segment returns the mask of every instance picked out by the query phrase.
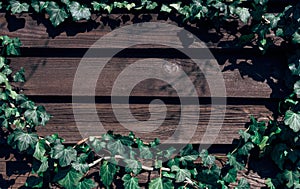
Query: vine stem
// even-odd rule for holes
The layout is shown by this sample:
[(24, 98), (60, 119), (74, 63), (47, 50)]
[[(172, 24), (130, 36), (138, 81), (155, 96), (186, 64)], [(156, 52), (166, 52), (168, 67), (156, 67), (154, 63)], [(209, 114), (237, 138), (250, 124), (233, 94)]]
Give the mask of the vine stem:
[[(108, 156), (102, 157), (98, 159), (97, 159), (88, 165), (89, 167), (90, 168), (98, 164), (103, 160), (108, 160), (113, 158), (118, 159), (126, 159), (123, 156), (119, 155), (115, 155), (114, 157)], [(184, 182), (187, 184), (189, 184), (195, 187), (196, 188), (198, 188), (190, 178), (186, 177)], [(154, 167), (150, 167), (148, 166), (142, 165), (142, 169), (146, 171), (154, 171)], [(161, 167), (160, 170), (160, 176), (161, 178), (162, 171), (171, 172), (171, 169), (166, 167)]]
[[(80, 145), (87, 142), (89, 139), (90, 138), (85, 138), (81, 140), (76, 143), (73, 147), (74, 148), (75, 148)], [(143, 141), (143, 144), (146, 145), (150, 145), (150, 143), (146, 142)], [(95, 136), (95, 138), (99, 139), (103, 138), (100, 136)], [(136, 139), (133, 140), (136, 141)]]

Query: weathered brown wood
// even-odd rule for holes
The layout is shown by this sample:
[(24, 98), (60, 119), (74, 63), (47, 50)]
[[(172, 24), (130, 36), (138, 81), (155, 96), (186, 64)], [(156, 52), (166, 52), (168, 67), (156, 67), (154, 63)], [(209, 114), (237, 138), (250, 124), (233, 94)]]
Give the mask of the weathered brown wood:
[[(150, 141), (157, 137), (162, 141), (164, 141), (170, 137), (176, 129), (180, 128), (179, 124), (180, 112), (180, 105), (166, 105), (167, 111), (166, 117), (160, 127), (157, 123), (163, 120), (158, 119), (150, 122), (141, 128), (137, 128), (137, 122), (131, 121), (125, 113), (128, 112), (124, 107), (124, 105), (120, 105), (115, 109), (121, 111), (120, 117), (129, 121), (125, 122), (131, 126), (131, 128), (125, 127), (120, 124), (114, 115), (111, 104), (96, 104), (98, 116), (105, 130), (105, 131), (112, 130), (116, 133), (127, 135), (131, 130), (133, 131), (137, 130), (140, 132), (135, 132), (137, 136), (142, 138), (143, 140)], [(231, 144), (234, 138), (238, 138), (238, 131), (244, 128), (246, 122), (249, 122), (249, 116), (252, 115), (262, 120), (267, 120), (271, 112), (261, 105), (252, 106), (254, 105), (227, 105), (223, 125), (218, 135), (217, 131), (207, 135), (213, 137), (217, 134), (216, 140), (213, 144)], [(53, 117), (47, 125), (46, 127), (38, 127), (38, 133), (43, 136), (55, 133), (66, 139), (66, 143), (75, 143), (83, 138), (82, 137), (79, 132), (75, 121), (71, 103), (50, 103), (48, 104), (44, 104), (47, 110)], [(190, 113), (189, 122), (191, 123), (198, 122), (197, 129), (191, 139), (190, 143), (199, 144), (200, 142), (207, 143), (207, 141), (201, 141), (203, 137), (204, 133), (207, 129), (207, 125), (211, 115), (211, 110), (213, 110), (210, 105), (200, 105), (199, 114), (199, 121), (197, 121), (195, 116)], [(99, 135), (98, 130), (98, 121), (93, 118), (92, 113), (93, 106), (90, 104), (82, 104), (79, 108), (80, 112), (76, 114), (83, 117), (78, 119), (81, 124), (90, 134)], [(134, 117), (138, 120), (147, 121), (150, 117), (148, 104), (131, 104), (130, 109)], [(157, 117), (164, 114), (164, 108), (158, 105), (152, 109), (152, 115)], [(211, 119), (215, 123), (220, 123), (218, 116)], [(157, 129), (152, 131), (153, 127)], [(192, 124), (190, 128), (192, 129)]]
[[(157, 14), (144, 14), (136, 16), (132, 14), (112, 14), (108, 16), (104, 16), (98, 17), (93, 14), (93, 21), (78, 23), (68, 23), (67, 27), (63, 26), (60, 26), (56, 28), (52, 26), (49, 20), (44, 19), (31, 14), (11, 15), (0, 13), (0, 27), (2, 35), (8, 35), (12, 37), (19, 37), (23, 43), (25, 47), (46, 47), (83, 48), (88, 48), (101, 37), (118, 27), (146, 21), (169, 23), (176, 24), (176, 18), (159, 18)], [(240, 33), (226, 33), (226, 29), (221, 30), (221, 34), (217, 34), (215, 30), (199, 29), (196, 30), (192, 27), (186, 27), (195, 33), (203, 42), (207, 43), (207, 46), (211, 48), (222, 47), (227, 47)], [(164, 34), (160, 37), (168, 37), (168, 35)], [(236, 23), (231, 23), (236, 27)], [(158, 33), (155, 35), (162, 35)]]
[[(284, 83), (280, 80), (285, 72), (285, 68), (280, 60), (270, 57), (265, 57), (255, 57), (251, 60), (246, 60), (240, 59), (233, 63), (234, 60), (228, 60), (224, 57), (220, 57), (219, 62), (225, 84), (227, 97), (236, 97), (267, 98), (271, 97), (280, 98), (284, 96)], [(16, 70), (23, 66), (26, 72), (27, 83), (20, 85), (26, 95), (38, 95), (45, 96), (49, 95), (56, 96), (71, 96), (73, 84), (76, 72), (81, 59), (77, 58), (39, 58), (29, 57), (27, 58), (15, 58), (11, 59), (11, 66)], [(98, 80), (95, 92), (95, 96), (111, 96), (114, 83), (122, 71), (135, 62), (143, 59), (132, 58), (128, 59), (120, 58), (112, 58), (106, 65), (99, 76), (95, 76)], [(196, 65), (191, 60), (183, 59), (167, 59), (165, 60), (185, 71), (194, 84), (199, 97), (210, 97), (211, 95), (209, 86), (206, 80), (206, 74), (211, 76), (215, 73), (208, 71), (204, 72), (196, 69)], [(140, 82), (135, 86), (130, 95), (133, 96), (154, 96), (177, 97), (178, 95), (172, 85), (157, 79), (148, 79)], [(134, 75), (135, 78), (140, 78), (149, 71), (144, 69)], [(89, 87), (89, 83), (84, 83), (81, 87), (83, 92)], [(213, 87), (222, 86), (220, 82), (216, 81)], [(162, 72), (168, 75), (167, 69), (165, 73), (162, 66)], [(93, 70), (94, 66), (89, 69)], [(95, 69), (99, 67), (95, 66)]]

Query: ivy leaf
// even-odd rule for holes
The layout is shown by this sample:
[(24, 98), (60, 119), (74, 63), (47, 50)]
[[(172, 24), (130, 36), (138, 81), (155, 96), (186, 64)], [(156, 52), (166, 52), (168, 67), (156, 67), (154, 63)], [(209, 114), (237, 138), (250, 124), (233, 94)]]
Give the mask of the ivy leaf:
[(20, 2), (15, 0), (11, 0), (10, 2), (11, 10), (13, 14), (24, 12), (27, 12), (29, 8), (29, 5), (26, 3), (20, 3)]
[(292, 188), (294, 185), (299, 184), (300, 173), (298, 171), (294, 171), (284, 170), (284, 171), (283, 175), (285, 180), (289, 182), (285, 185), (289, 188)]
[(140, 154), (141, 158), (146, 159), (152, 159), (153, 157), (153, 155), (149, 147), (145, 146), (142, 146), (138, 149), (140, 150)]
[(235, 14), (237, 14), (241, 20), (242, 22), (247, 23), (251, 15), (250, 16), (249, 10), (250, 9), (246, 8), (237, 7), (235, 10)]
[(152, 2), (148, 1), (150, 3), (147, 3), (146, 8), (147, 10), (151, 10), (155, 9), (158, 5), (156, 2)]
[(227, 174), (223, 177), (223, 180), (228, 183), (232, 183), (236, 181), (237, 175), (237, 170), (234, 168), (233, 168), (229, 170)]
[(35, 153), (34, 151), (33, 157), (36, 158), (36, 159), (41, 161), (43, 159), (46, 152), (45, 145), (45, 139), (41, 139), (43, 140), (39, 140), (36, 144), (35, 149)]
[(96, 153), (100, 152), (100, 150), (106, 147), (106, 143), (103, 141), (101, 141), (95, 137), (90, 137), (89, 139), (91, 147), (94, 148), (94, 149)]
[(41, 174), (47, 171), (49, 167), (48, 162), (48, 158), (47, 157), (43, 157), (41, 161), (41, 164), (39, 168), (39, 169), (35, 172), (40, 175)]
[(10, 39), (9, 37), (5, 36), (4, 35), (2, 45), (4, 45), (6, 50), (6, 54), (9, 55), (20, 55), (20, 50), (19, 48), (22, 44), (19, 39), (20, 38), (16, 38)]
[(300, 114), (298, 113), (294, 113), (293, 111), (289, 110), (287, 112), (286, 110), (285, 116), (284, 123), (290, 127), (294, 132), (298, 132), (300, 129)]
[(174, 156), (174, 152), (177, 150), (173, 147), (168, 148), (166, 151), (165, 149), (164, 156), (166, 158), (170, 158), (173, 154)]
[(49, 14), (51, 23), (56, 27), (57, 26), (63, 22), (64, 22), (65, 19), (68, 18), (68, 14), (66, 12), (64, 8), (60, 8), (58, 4), (55, 2), (51, 1), (46, 8), (46, 12)]
[(242, 178), (241, 178), (238, 183), (238, 187), (237, 185), (236, 189), (250, 189), (250, 185), (247, 180), (248, 179)]
[(207, 150), (203, 149), (200, 154), (199, 156), (201, 157), (203, 165), (205, 166), (209, 166), (215, 163), (215, 157), (210, 155), (209, 155)]
[(75, 188), (78, 189), (92, 189), (96, 187), (98, 185), (91, 179), (87, 179), (85, 178), (84, 180), (79, 182), (77, 187)]
[(86, 20), (90, 19), (91, 15), (90, 9), (82, 5), (81, 5), (77, 2), (74, 1), (69, 4), (70, 11), (73, 18), (73, 20), (77, 21), (80, 20), (84, 19)]
[(272, 189), (276, 189), (276, 187), (275, 186), (270, 178), (266, 179), (266, 182), (265, 182), (268, 188)]
[(16, 75), (13, 75), (13, 81), (16, 82), (25, 82), (25, 74), (24, 76), (25, 72), (25, 71), (23, 67), (19, 70), (19, 71), (14, 74)]
[(185, 169), (181, 169), (177, 166), (175, 165), (171, 167), (171, 170), (172, 172), (176, 172), (176, 182), (183, 182), (186, 178), (190, 178), (191, 176), (191, 172), (189, 170)]
[(294, 91), (297, 95), (299, 98), (300, 94), (300, 80), (298, 81), (294, 84)]
[(174, 9), (178, 11), (180, 8), (182, 2), (179, 2), (171, 4), (169, 6), (174, 8)]
[(36, 109), (28, 109), (30, 110), (26, 110), (24, 114), (25, 118), (30, 121), (32, 121), (34, 125), (39, 125), (38, 114)]
[(156, 179), (152, 179), (149, 184), (149, 189), (172, 189), (174, 188), (173, 184), (169, 179), (155, 178)]
[(129, 5), (129, 2), (126, 6), (127, 10), (130, 10), (136, 6), (135, 3), (130, 3)]
[(110, 150), (113, 155), (119, 154), (117, 155), (123, 155), (126, 150), (124, 146), (120, 140), (115, 140), (117, 141), (110, 141), (107, 145), (107, 149)]
[(142, 169), (142, 165), (141, 162), (138, 161), (133, 159), (126, 159), (123, 161), (127, 164), (126, 169), (126, 170), (130, 170), (128, 171), (135, 173), (133, 174), (138, 174), (141, 170)]
[(249, 154), (250, 150), (254, 148), (254, 145), (250, 142), (248, 142), (242, 146), (238, 151), (238, 154), (242, 155), (246, 155), (245, 156)]
[(43, 184), (43, 178), (41, 177), (31, 176), (27, 178), (25, 185), (25, 187), (32, 188), (42, 188)]
[(47, 125), (46, 124), (50, 119), (50, 114), (48, 114), (43, 106), (37, 106), (37, 108), (39, 119), (39, 124), (43, 126)]
[(8, 80), (7, 76), (1, 73), (0, 74), (0, 84), (5, 83), (7, 83)]
[(290, 70), (291, 70), (292, 74), (295, 75), (299, 76), (300, 74), (300, 59), (296, 60), (298, 61), (292, 63), (288, 65)]
[(68, 148), (64, 148), (64, 146), (60, 144), (54, 146), (52, 154), (51, 153), (52, 158), (57, 159), (59, 160), (59, 164), (61, 167), (65, 167), (71, 164), (71, 162), (76, 161), (77, 153), (77, 151), (71, 147), (69, 146)]
[(166, 5), (164, 3), (161, 7), (161, 10), (160, 11), (169, 13), (173, 10)]
[(5, 58), (0, 56), (0, 69), (2, 69), (7, 63), (7, 59)]
[(117, 171), (116, 165), (111, 163), (107, 161), (103, 161), (103, 162), (100, 169), (100, 175), (102, 183), (103, 183), (108, 189), (113, 181), (115, 175)]
[(297, 32), (296, 32), (291, 36), (293, 37), (292, 40), (293, 43), (298, 44), (300, 43), (300, 34)]
[(89, 169), (89, 167), (87, 163), (83, 163), (75, 162), (71, 164), (74, 169), (80, 173), (85, 174)]
[(239, 136), (240, 135), (243, 140), (244, 138), (244, 142), (247, 142), (248, 140), (251, 136), (250, 134), (242, 130), (240, 130), (239, 132)]
[(33, 148), (38, 140), (38, 135), (34, 133), (26, 133), (22, 131), (18, 130), (16, 131), (15, 131), (11, 134), (13, 137), (16, 144), (16, 145), (21, 152), (26, 150), (30, 147), (32, 147)]
[(59, 184), (66, 189), (72, 189), (77, 187), (81, 178), (83, 177), (83, 174), (76, 171), (77, 170), (71, 169), (62, 179), (58, 181)]
[(140, 189), (139, 185), (138, 184), (138, 178), (133, 177), (128, 174), (125, 174), (122, 178), (123, 182), (124, 180), (124, 185), (125, 189)]
[(229, 165), (234, 167), (238, 170), (244, 170), (245, 168), (243, 165), (236, 160), (235, 156), (233, 156), (230, 152), (227, 156), (229, 164)]
[(287, 156), (287, 152), (288, 148), (286, 144), (282, 143), (278, 143), (277, 145), (276, 143), (272, 150), (271, 155), (272, 160), (274, 161), (281, 170), (283, 170), (283, 166), (286, 158)]

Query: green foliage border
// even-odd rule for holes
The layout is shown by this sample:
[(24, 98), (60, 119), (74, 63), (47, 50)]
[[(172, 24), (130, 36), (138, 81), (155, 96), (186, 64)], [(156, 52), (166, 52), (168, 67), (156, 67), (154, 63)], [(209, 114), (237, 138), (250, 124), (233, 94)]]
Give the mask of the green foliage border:
[[(300, 93), (300, 53), (298, 49), (300, 41), (299, 27), (300, 17), (300, 3), (286, 7), (282, 13), (276, 14), (270, 14), (266, 12), (267, 0), (254, 0), (246, 8), (243, 1), (231, 1), (211, 0), (205, 1), (195, 0), (187, 3), (177, 2), (167, 3), (145, 0), (128, 2), (124, 1), (120, 2), (94, 1), (86, 3), (64, 0), (58, 2), (50, 1), (21, 1), (12, 0), (0, 2), (0, 7), (14, 14), (35, 10), (38, 14), (47, 14), (52, 24), (56, 27), (69, 19), (75, 21), (91, 19), (91, 12), (102, 14), (107, 14), (119, 9), (134, 11), (158, 10), (167, 14), (175, 13), (181, 15), (183, 22), (195, 22), (208, 19), (214, 22), (217, 29), (220, 23), (228, 19), (239, 19), (245, 23), (250, 23), (252, 34), (242, 35), (239, 40), (239, 46), (254, 41), (257, 47), (264, 53), (270, 46), (274, 46), (273, 38), (268, 36), (272, 34), (282, 38), (290, 47), (296, 47), (294, 51), (290, 52), (288, 63), (291, 75), (293, 93), (279, 104), (279, 113), (283, 116), (267, 123), (259, 122), (252, 118), (249, 127), (244, 131), (240, 131), (239, 146), (225, 157), (212, 156), (205, 150), (198, 152), (189, 144), (176, 155), (172, 154), (174, 149), (160, 150), (158, 139), (150, 143), (146, 143), (132, 133), (127, 136), (123, 136), (110, 132), (100, 137), (91, 137), (78, 142), (74, 147), (64, 145), (62, 138), (55, 134), (44, 137), (37, 136), (36, 127), (45, 125), (51, 117), (42, 106), (37, 106), (23, 94), (19, 94), (13, 87), (13, 82), (25, 82), (24, 69), (15, 72), (10, 69), (7, 57), (18, 55), (21, 43), (17, 38), (11, 39), (6, 36), (1, 36), (2, 48), (0, 60), (0, 96), (1, 100), (0, 119), (3, 137), (9, 145), (32, 158), (32, 174), (24, 185), (30, 188), (50, 188), (54, 185), (66, 188), (94, 188), (97, 184), (93, 179), (89, 178), (89, 172), (92, 167), (100, 165), (100, 179), (99, 183), (109, 188), (117, 177), (121, 178), (123, 184), (126, 189), (139, 188), (138, 175), (144, 172), (158, 171), (159, 176), (149, 181), (148, 185), (149, 189), (164, 188), (228, 188), (232, 183), (236, 183), (238, 171), (243, 170), (249, 158), (270, 158), (278, 168), (276, 177), (267, 179), (266, 183), (269, 188), (299, 188), (300, 166), (300, 118), (298, 97)], [(246, 179), (242, 178), (238, 182), (235, 188), (251, 188)], [(139, 154), (133, 153), (132, 148), (139, 148)], [(122, 167), (112, 162), (121, 162), (127, 166)], [(144, 162), (151, 162), (152, 166), (144, 166)], [(218, 160), (223, 166), (217, 165)], [(138, 154), (143, 159), (137, 159)], [(166, 158), (170, 160), (164, 162)]]

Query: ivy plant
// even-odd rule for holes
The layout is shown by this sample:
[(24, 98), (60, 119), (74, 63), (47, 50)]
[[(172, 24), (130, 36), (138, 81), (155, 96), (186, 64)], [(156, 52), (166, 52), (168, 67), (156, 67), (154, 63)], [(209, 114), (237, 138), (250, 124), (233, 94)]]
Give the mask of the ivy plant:
[[(111, 131), (101, 136), (90, 137), (79, 142), (73, 146), (64, 145), (64, 140), (56, 134), (41, 137), (37, 134), (36, 127), (45, 126), (51, 116), (46, 112), (44, 107), (39, 106), (15, 89), (12, 83), (25, 81), (23, 68), (17, 71), (11, 69), (8, 56), (19, 56), (21, 43), (18, 38), (11, 39), (7, 36), (0, 36), (1, 47), (0, 66), (0, 123), (3, 137), (11, 147), (32, 158), (32, 176), (28, 177), (25, 186), (31, 188), (50, 188), (54, 185), (64, 188), (93, 188), (99, 185), (109, 188), (114, 184), (117, 178), (121, 178), (121, 183), (125, 189), (139, 189), (139, 174), (146, 172), (158, 172), (157, 176), (148, 180), (148, 189), (161, 188), (230, 188), (234, 182), (236, 188), (250, 188), (249, 184), (245, 178), (236, 179), (238, 172), (244, 170), (250, 158), (266, 158), (273, 162), (276, 169), (276, 177), (266, 179), (266, 185), (270, 188), (300, 188), (300, 111), (299, 107), (300, 83), (300, 54), (298, 50), (300, 41), (299, 25), (300, 19), (300, 3), (298, 2), (284, 8), (282, 12), (278, 14), (267, 13), (267, 0), (254, 0), (248, 6), (242, 1), (202, 0), (164, 2), (147, 0), (112, 2), (104, 0), (100, 1), (78, 1), (64, 0), (58, 1), (22, 0), (9, 0), (0, 2), (0, 7), (14, 14), (33, 11), (39, 14), (47, 14), (52, 24), (58, 26), (67, 20), (77, 21), (91, 19), (91, 13), (109, 14), (118, 9), (130, 11), (150, 11), (154, 10), (169, 14), (174, 13), (180, 15), (185, 22), (195, 22), (208, 19), (214, 22), (216, 27), (225, 20), (232, 19), (238, 19), (251, 27), (251, 32), (243, 35), (239, 38), (239, 45), (244, 45), (250, 41), (255, 41), (258, 48), (264, 53), (274, 43), (271, 34), (282, 38), (296, 52), (289, 52), (288, 66), (290, 71), (286, 78), (290, 77), (287, 85), (291, 88), (292, 94), (280, 102), (279, 109), (279, 118), (271, 120), (267, 123), (261, 122), (252, 117), (251, 122), (247, 129), (239, 132), (240, 136), (239, 142), (236, 148), (223, 157), (210, 155), (207, 150), (198, 151), (190, 144), (181, 149), (179, 153), (174, 153), (174, 148), (160, 149), (159, 139), (147, 143), (130, 132), (127, 136), (116, 134)], [(90, 175), (92, 168), (98, 166), (99, 179), (92, 179)]]

